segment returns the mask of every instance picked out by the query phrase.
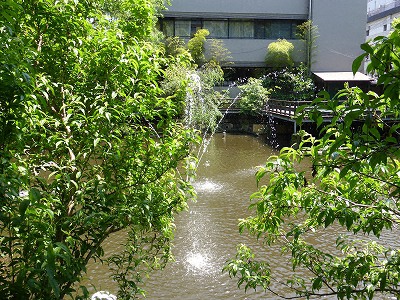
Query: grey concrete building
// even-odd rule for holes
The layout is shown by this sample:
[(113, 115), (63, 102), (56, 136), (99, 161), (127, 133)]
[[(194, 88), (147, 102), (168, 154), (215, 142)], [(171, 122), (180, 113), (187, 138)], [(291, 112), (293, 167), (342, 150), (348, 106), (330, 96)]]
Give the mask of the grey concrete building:
[(305, 49), (304, 44), (296, 35), (296, 27), (310, 18), (318, 28), (318, 35), (313, 61), (312, 70), (317, 72), (334, 71), (351, 71), (351, 62), (361, 53), (360, 46), (365, 40), (367, 0), (246, 0), (172, 0), (172, 5), (163, 13), (164, 17), (161, 21), (161, 27), (165, 34), (171, 36), (179, 36), (186, 39), (190, 38), (198, 28), (207, 28), (210, 32), (210, 38), (217, 38), (222, 40), (231, 53), (235, 67), (240, 68), (265, 67), (264, 61), (268, 45), (278, 39), (286, 39), (294, 44), (295, 48), (294, 58), (297, 63), (305, 60)]

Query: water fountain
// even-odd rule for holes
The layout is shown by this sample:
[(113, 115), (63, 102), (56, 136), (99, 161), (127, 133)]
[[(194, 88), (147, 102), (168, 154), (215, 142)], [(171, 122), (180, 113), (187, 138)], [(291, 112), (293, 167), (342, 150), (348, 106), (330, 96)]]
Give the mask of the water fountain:
[(263, 291), (249, 291), (246, 295), (243, 290), (237, 289), (235, 280), (231, 280), (226, 273), (221, 273), (225, 261), (234, 255), (237, 244), (244, 242), (254, 245), (254, 241), (240, 235), (237, 226), (237, 219), (247, 215), (248, 198), (256, 188), (254, 175), (257, 169), (271, 153), (270, 147), (266, 146), (261, 139), (248, 135), (227, 135), (223, 139), (223, 133), (216, 132), (208, 141), (207, 148), (198, 167), (196, 180), (192, 183), (198, 195), (196, 202), (190, 203), (188, 211), (183, 212), (176, 216), (176, 227), (174, 243), (172, 250), (175, 260), (166, 266), (164, 270), (152, 274), (144, 287), (148, 293), (146, 298), (151, 300), (160, 299), (177, 299), (181, 300), (204, 299), (217, 299), (221, 300), (236, 299), (262, 299)]
[(116, 296), (112, 294), (107, 291), (99, 291), (92, 295), (91, 300), (117, 300), (117, 298)]
[(277, 149), (279, 148), (279, 144), (277, 138), (277, 134), (274, 117), (273, 117), (271, 113), (269, 113), (269, 105), (268, 100), (265, 107), (265, 111), (267, 112), (267, 133), (266, 137), (268, 145), (270, 145), (273, 149)]
[[(188, 80), (188, 88), (186, 100), (186, 106), (185, 123), (188, 128), (196, 128), (198, 124), (196, 124), (196, 120), (193, 119), (193, 115), (194, 111), (201, 111), (203, 114), (207, 108), (204, 100), (202, 96), (202, 85), (200, 76), (196, 72), (192, 72), (187, 76)], [(206, 151), (210, 141), (213, 136), (220, 125), (225, 116), (240, 97), (239, 93), (230, 103), (223, 115), (221, 116), (216, 124), (211, 124), (209, 123), (207, 127), (203, 129), (202, 142), (197, 151), (197, 156), (198, 162), (196, 166), (197, 167)], [(229, 94), (229, 89), (235, 86), (235, 84), (231, 84), (224, 94)]]
[[(246, 199), (251, 192), (244, 189), (240, 186), (253, 186), (247, 180), (254, 182), (253, 175), (255, 171), (254, 166), (259, 165), (268, 154), (263, 154), (266, 149), (254, 137), (246, 136), (238, 136), (232, 137), (228, 135), (223, 139), (224, 135), (217, 136), (214, 126), (213, 130), (207, 128), (200, 148), (195, 151), (199, 153), (197, 180), (192, 183), (199, 196), (198, 201), (190, 204), (190, 209), (176, 216), (176, 228), (173, 252), (176, 261), (168, 264), (165, 270), (153, 273), (143, 288), (149, 292), (147, 299), (204, 299), (213, 298), (214, 294), (223, 294), (222, 299), (230, 299), (236, 291), (235, 282), (229, 279), (227, 275), (221, 273), (223, 262), (234, 254), (235, 246), (231, 243), (239, 243), (239, 234), (237, 230), (237, 219), (240, 213), (247, 210), (247, 203)], [(194, 97), (201, 97), (201, 88), (199, 77), (194, 75), (189, 77), (190, 83), (190, 92), (187, 99), (187, 107), (186, 126), (193, 125), (194, 119), (191, 114), (195, 104), (204, 102)], [(117, 290), (110, 281), (110, 273), (101, 266), (94, 270), (95, 278), (94, 285), (102, 290), (108, 290), (115, 294)], [(122, 239), (120, 235), (116, 235), (108, 240), (108, 249), (116, 250)], [(99, 299), (116, 300), (106, 292), (102, 294), (93, 294), (92, 300)], [(225, 144), (230, 151), (222, 159), (215, 156), (222, 149)], [(242, 145), (246, 147), (245, 151), (237, 150), (235, 142), (236, 138), (240, 139)], [(219, 176), (227, 176), (234, 181), (228, 183)], [(233, 106), (239, 97), (235, 97), (230, 104), (229, 108)], [(228, 170), (224, 168), (228, 165), (235, 168)], [(250, 154), (246, 151), (253, 151), (257, 155)], [(235, 162), (230, 161), (232, 156), (235, 156)], [(212, 171), (206, 176), (202, 175), (206, 172)], [(237, 202), (238, 197), (244, 201)], [(235, 167), (239, 162), (240, 166)]]
[(200, 76), (196, 73), (191, 73), (187, 75), (188, 83), (188, 89), (186, 95), (186, 102), (185, 121), (185, 125), (189, 128), (193, 127), (193, 113), (194, 107), (196, 103), (197, 97), (203, 103), (200, 93), (201, 91), (201, 81)]

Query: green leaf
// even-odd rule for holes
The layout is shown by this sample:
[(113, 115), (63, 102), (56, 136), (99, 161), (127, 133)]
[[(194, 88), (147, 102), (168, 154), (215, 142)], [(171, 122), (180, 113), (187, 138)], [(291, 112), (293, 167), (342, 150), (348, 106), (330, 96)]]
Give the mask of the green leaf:
[(99, 142), (100, 142), (100, 138), (95, 138), (93, 142), (94, 147), (96, 148)]
[(326, 228), (334, 222), (335, 218), (335, 213), (332, 209), (328, 209), (327, 212), (326, 216), (325, 214), (325, 219), (324, 224), (325, 228)]
[(344, 118), (345, 125), (349, 127), (353, 121), (358, 120), (360, 119), (360, 115), (364, 114), (363, 113), (363, 110), (360, 108), (355, 108), (357, 107), (353, 108), (347, 112)]
[(29, 192), (29, 199), (34, 202), (39, 202), (39, 201), (41, 198), (41, 194), (39, 190), (35, 188), (31, 188)]
[(367, 55), (365, 52), (364, 54), (363, 54), (359, 56), (353, 61), (352, 66), (352, 71), (354, 75), (360, 68), (361, 64), (364, 60)]
[(321, 277), (318, 277), (314, 279), (312, 285), (312, 289), (315, 291), (320, 290), (322, 286), (322, 282), (323, 282)]
[(24, 218), (25, 214), (26, 211), (30, 203), (30, 200), (26, 199), (27, 200), (24, 200), (20, 203), (19, 208), (19, 213), (22, 219)]
[(48, 266), (46, 266), (46, 272), (48, 279), (50, 285), (56, 297), (59, 298), (60, 296), (60, 289), (59, 285), (54, 276), (55, 276), (54, 269), (53, 269)]
[(367, 53), (365, 53), (361, 55), (367, 56), (368, 54), (372, 54), (374, 51), (370, 44), (368, 43), (364, 43), (362, 44), (361, 44), (360, 48), (366, 52)]

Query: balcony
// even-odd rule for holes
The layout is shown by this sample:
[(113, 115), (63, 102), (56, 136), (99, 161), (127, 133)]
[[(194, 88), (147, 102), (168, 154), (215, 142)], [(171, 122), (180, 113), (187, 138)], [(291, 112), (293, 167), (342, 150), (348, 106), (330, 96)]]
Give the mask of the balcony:
[(382, 5), (378, 8), (374, 10), (372, 10), (367, 13), (367, 17), (369, 22), (380, 18), (390, 14), (395, 13), (400, 11), (400, 0), (395, 0), (390, 3), (385, 5)]

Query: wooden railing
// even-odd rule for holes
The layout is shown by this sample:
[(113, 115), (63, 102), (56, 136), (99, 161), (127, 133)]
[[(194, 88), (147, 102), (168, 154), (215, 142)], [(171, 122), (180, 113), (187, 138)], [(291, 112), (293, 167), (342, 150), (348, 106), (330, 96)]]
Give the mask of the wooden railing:
[[(296, 110), (301, 106), (308, 105), (309, 107), (305, 109), (305, 111), (313, 109), (312, 100), (288, 100), (268, 99), (267, 104), (263, 110), (262, 109), (262, 114), (267, 115), (271, 115), (274, 117), (280, 118), (288, 120), (292, 120), (295, 116)], [(234, 113), (232, 114), (240, 113), (240, 110), (237, 104), (241, 100), (237, 98), (235, 102), (233, 102), (233, 99), (225, 99), (223, 103), (220, 108), (221, 113)], [(320, 109), (319, 110), (322, 114), (323, 119), (327, 121), (331, 119), (332, 115), (329, 110), (325, 111)]]
[(305, 101), (289, 100), (285, 100), (269, 99), (266, 107), (265, 112), (268, 113), (280, 116), (285, 117), (291, 118), (295, 116), (295, 113), (298, 107), (307, 104), (311, 104), (312, 101)]
[[(300, 100), (285, 100), (269, 99), (265, 108), (262, 112), (263, 115), (270, 115), (273, 117), (294, 121), (295, 114), (297, 109), (301, 106), (307, 105), (303, 112), (311, 111), (316, 107), (312, 105), (312, 101)], [(236, 102), (229, 102), (229, 99), (226, 99), (225, 105), (220, 108), (221, 113), (231, 113), (235, 114), (240, 113), (240, 108), (239, 110), (237, 103), (241, 100), (237, 98)], [(322, 117), (324, 121), (330, 121), (333, 117), (331, 109), (326, 110), (318, 107), (318, 111), (320, 112)], [(399, 121), (398, 117), (394, 115), (393, 116), (385, 115), (384, 120), (395, 120)], [(367, 114), (380, 114), (380, 111), (371, 109), (364, 112)], [(303, 119), (303, 122), (311, 122), (307, 117)]]

